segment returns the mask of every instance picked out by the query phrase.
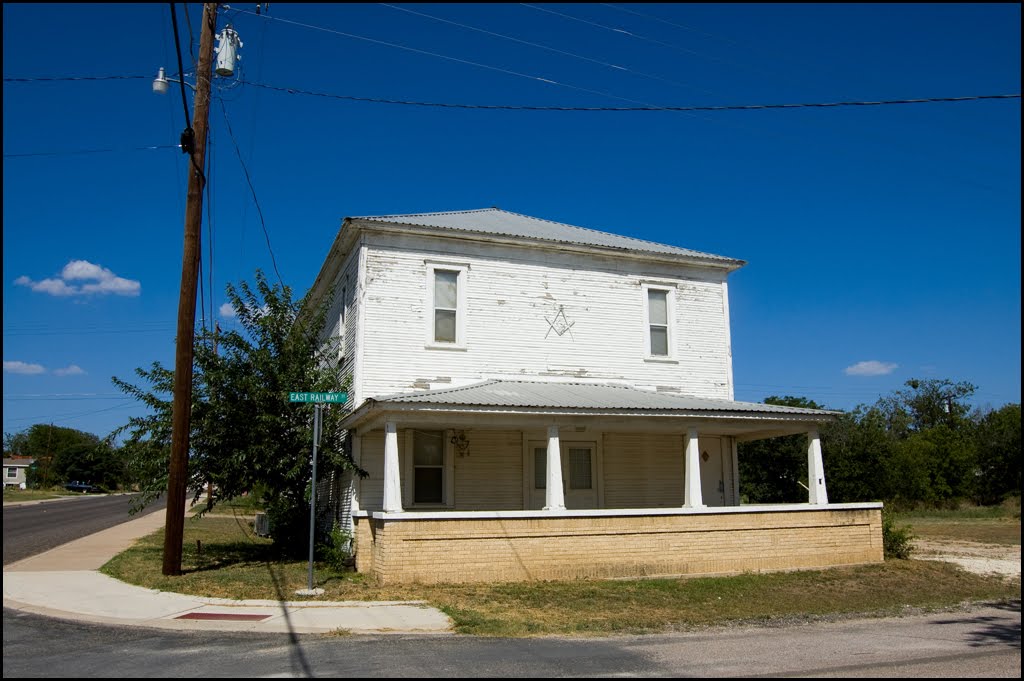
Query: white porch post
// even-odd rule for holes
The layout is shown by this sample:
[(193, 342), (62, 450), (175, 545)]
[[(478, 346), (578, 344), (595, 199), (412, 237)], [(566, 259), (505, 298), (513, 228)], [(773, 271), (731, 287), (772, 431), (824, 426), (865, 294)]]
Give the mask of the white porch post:
[(542, 510), (565, 510), (560, 451), (559, 430), (557, 426), (548, 426), (548, 433), (546, 471), (545, 505)]
[(400, 468), (399, 459), (397, 428), (395, 423), (389, 421), (385, 425), (384, 470), (384, 490), (383, 511), (389, 513), (398, 513), (403, 512), (401, 497)]
[(702, 498), (702, 491), (701, 487), (698, 432), (695, 426), (687, 429), (685, 441), (685, 468), (684, 472), (685, 478), (684, 507), (693, 508), (705, 507)]
[(827, 505), (828, 500), (823, 467), (822, 456), (819, 433), (817, 429), (811, 429), (808, 433), (808, 504)]

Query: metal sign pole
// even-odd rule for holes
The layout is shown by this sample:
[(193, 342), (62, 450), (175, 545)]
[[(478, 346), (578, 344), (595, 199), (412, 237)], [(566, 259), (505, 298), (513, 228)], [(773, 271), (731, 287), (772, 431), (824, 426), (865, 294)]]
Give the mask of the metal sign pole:
[(320, 437), (321, 421), (321, 411), (322, 407), (320, 403), (316, 403), (314, 407), (313, 441), (312, 460), (312, 469), (310, 513), (309, 558), (308, 581), (308, 589), (311, 593), (314, 589), (313, 580), (314, 541), (315, 531), (315, 515), (316, 483), (317, 461), (317, 449)]

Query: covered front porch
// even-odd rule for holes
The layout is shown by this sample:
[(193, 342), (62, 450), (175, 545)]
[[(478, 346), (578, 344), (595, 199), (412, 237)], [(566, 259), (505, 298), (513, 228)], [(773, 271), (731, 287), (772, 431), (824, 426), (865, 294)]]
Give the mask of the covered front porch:
[[(881, 503), (828, 504), (818, 425), (834, 416), (830, 412), (658, 394), (617, 386), (494, 381), (469, 387), (369, 400), (347, 419), (355, 457), (370, 476), (354, 484), (351, 496), (358, 571), (374, 574), (381, 582), (464, 582), (711, 574), (810, 568), (881, 561)], [(737, 447), (741, 440), (795, 434), (807, 434), (808, 503), (760, 506), (740, 504)]]

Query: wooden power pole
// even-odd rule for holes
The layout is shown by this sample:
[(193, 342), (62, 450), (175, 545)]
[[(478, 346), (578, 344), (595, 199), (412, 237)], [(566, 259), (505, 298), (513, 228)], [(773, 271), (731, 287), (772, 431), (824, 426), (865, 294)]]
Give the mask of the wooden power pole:
[(194, 145), (190, 160), (184, 236), (184, 245), (177, 328), (172, 413), (172, 436), (169, 472), (162, 574), (167, 575), (181, 575), (184, 521), (187, 490), (187, 475), (192, 397), (195, 312), (200, 250), (203, 195), (206, 179), (203, 173), (207, 140), (217, 3), (204, 3), (199, 59), (197, 64), (193, 115)]

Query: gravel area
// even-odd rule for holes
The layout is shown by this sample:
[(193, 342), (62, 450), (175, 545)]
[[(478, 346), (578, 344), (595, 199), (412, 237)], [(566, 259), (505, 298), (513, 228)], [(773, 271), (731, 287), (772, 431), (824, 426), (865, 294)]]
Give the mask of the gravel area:
[(981, 574), (997, 574), (1012, 578), (1021, 579), (1021, 545), (1012, 546), (948, 540), (948, 541), (918, 540), (914, 541), (914, 558), (938, 560), (954, 563), (969, 571)]

